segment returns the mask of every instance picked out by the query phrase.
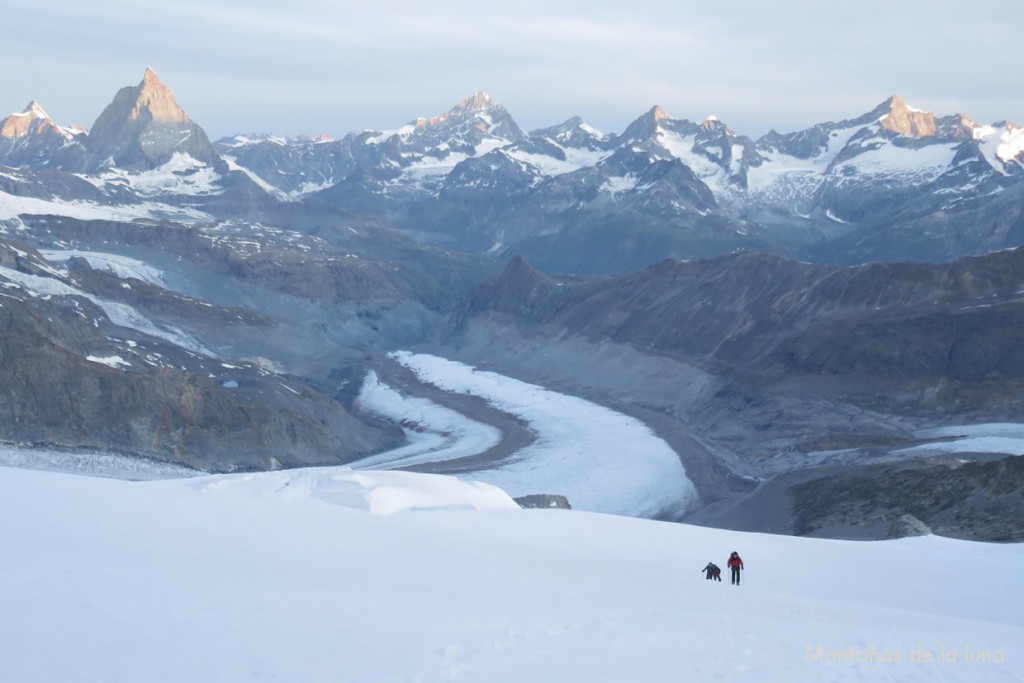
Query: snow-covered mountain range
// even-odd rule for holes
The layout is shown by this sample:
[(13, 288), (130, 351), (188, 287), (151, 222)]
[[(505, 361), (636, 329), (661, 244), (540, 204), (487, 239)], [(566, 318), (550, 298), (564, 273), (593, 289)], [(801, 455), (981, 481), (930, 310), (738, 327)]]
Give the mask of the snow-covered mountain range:
[(427, 242), (503, 257), (521, 252), (544, 269), (593, 273), (626, 271), (666, 257), (707, 257), (746, 247), (809, 259), (846, 263), (870, 260), (943, 260), (1024, 243), (1021, 208), (1024, 173), (1024, 129), (1007, 121), (980, 125), (962, 114), (939, 116), (913, 108), (895, 95), (863, 115), (790, 133), (771, 132), (754, 141), (712, 116), (697, 124), (653, 107), (618, 134), (598, 132), (577, 117), (551, 127), (525, 133), (492, 97), (479, 92), (446, 112), (392, 129), (351, 133), (339, 140), (241, 135), (211, 143), (150, 69), (138, 86), (121, 89), (88, 132), (60, 127), (36, 103), (3, 121), (0, 142), (0, 211), (9, 217), (46, 208), (11, 198), (135, 209), (161, 218), (186, 209), (215, 217), (246, 212), (255, 216), (282, 202), (371, 214)]
[[(889, 237), (865, 250), (860, 260), (909, 257), (905, 243), (892, 235), (915, 229), (906, 241), (926, 241), (917, 222), (930, 217), (948, 231), (1004, 192), (1017, 198), (1024, 173), (1024, 130), (1008, 122), (980, 126), (962, 115), (942, 117), (912, 109), (896, 95), (863, 116), (790, 134), (770, 133), (755, 141), (738, 134), (713, 116), (700, 123), (674, 118), (656, 106), (616, 135), (597, 132), (577, 118), (551, 128), (524, 134), (501, 105), (481, 93), (436, 118), (419, 120), (395, 131), (371, 131), (326, 144), (273, 141), (220, 143), (224, 153), (279, 190), (308, 201), (381, 214), (407, 230), (441, 243), (501, 255), (520, 252), (546, 268), (579, 271), (619, 270), (652, 262), (656, 254), (684, 257), (715, 255), (739, 247), (765, 248), (793, 255), (813, 253), (826, 260), (850, 260), (850, 255), (829, 249), (835, 240), (869, 232), (883, 221), (890, 229)], [(1004, 223), (1019, 223), (1019, 212), (1011, 212), (998, 227), (976, 228), (979, 252), (1015, 243)], [(315, 184), (298, 186), (285, 179), (301, 178), (311, 158), (331, 159), (332, 176), (322, 175)], [(939, 244), (921, 256), (938, 260), (972, 252), (962, 241), (955, 249)], [(577, 260), (550, 261), (560, 246), (585, 255)], [(624, 243), (646, 238), (659, 246), (621, 248)]]

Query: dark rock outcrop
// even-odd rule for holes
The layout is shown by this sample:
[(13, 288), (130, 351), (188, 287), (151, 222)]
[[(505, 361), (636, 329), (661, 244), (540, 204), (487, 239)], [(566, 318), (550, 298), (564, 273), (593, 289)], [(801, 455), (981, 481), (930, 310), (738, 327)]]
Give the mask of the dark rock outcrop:
[(879, 527), (879, 531), (892, 526), (891, 521), (910, 515), (937, 535), (997, 542), (1018, 542), (1024, 539), (1024, 527), (1019, 523), (1024, 516), (1024, 458), (1012, 456), (995, 461), (937, 464), (882, 465), (862, 472), (816, 479), (792, 487), (789, 492), (794, 518), (794, 532), (798, 535), (834, 535), (830, 530), (841, 529), (841, 536), (858, 537), (857, 528), (864, 528), (859, 537), (874, 537), (871, 527)]
[(572, 509), (568, 500), (564, 495), (544, 494), (534, 494), (514, 498), (515, 501), (520, 507), (530, 509)]
[(81, 448), (130, 453), (213, 471), (341, 463), (378, 449), (383, 435), (349, 416), (341, 406), (295, 384), (287, 389), (253, 367), (230, 370), (231, 383), (224, 383), (225, 371), (219, 362), (186, 354), (156, 340), (137, 337), (129, 346), (112, 349), (109, 336), (125, 337), (126, 331), (112, 327), (100, 311), (82, 299), (64, 297), (28, 302), (5, 298), (0, 311), (0, 441), (49, 447)]
[(893, 539), (917, 536), (924, 536), (933, 534), (931, 529), (925, 524), (911, 514), (903, 514), (898, 519), (894, 520), (886, 538)]

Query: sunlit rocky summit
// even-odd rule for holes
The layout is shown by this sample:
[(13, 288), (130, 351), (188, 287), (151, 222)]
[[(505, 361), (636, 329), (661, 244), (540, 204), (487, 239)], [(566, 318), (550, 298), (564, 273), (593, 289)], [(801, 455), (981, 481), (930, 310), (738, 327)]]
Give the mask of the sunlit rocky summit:
[(165, 86), (151, 69), (147, 69), (142, 80), (137, 86), (123, 88), (116, 94), (112, 103), (100, 114), (83, 142), (85, 153), (82, 163), (83, 170), (97, 170), (114, 167), (130, 171), (148, 171), (159, 167), (170, 161), (174, 155), (187, 155), (196, 161), (212, 166), (223, 164), (203, 130), (193, 122), (175, 100), (171, 90)]

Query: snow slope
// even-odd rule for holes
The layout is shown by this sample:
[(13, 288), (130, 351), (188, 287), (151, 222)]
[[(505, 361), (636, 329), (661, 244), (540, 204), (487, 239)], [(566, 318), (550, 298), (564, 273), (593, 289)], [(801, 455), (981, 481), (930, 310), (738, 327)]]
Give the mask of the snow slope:
[(190, 221), (212, 220), (209, 215), (190, 207), (178, 207), (158, 202), (143, 202), (135, 204), (106, 205), (84, 200), (68, 201), (57, 199), (46, 200), (30, 197), (16, 196), (0, 191), (0, 220), (16, 219), (19, 215), (50, 215), (65, 216), (82, 220), (106, 220), (130, 222), (136, 219), (164, 219)]
[(1007, 166), (1014, 163), (1021, 164), (1021, 158), (1024, 153), (1024, 128), (1006, 123), (979, 127), (974, 131), (974, 138), (979, 141), (979, 145), (984, 157), (993, 168), (1004, 175), (1008, 175)]
[[(932, 537), (866, 543), (749, 534), (575, 511), (518, 509), (496, 488), (428, 475), (326, 469), (134, 482), (0, 468), (0, 605), (0, 680), (21, 683), (83, 682), (274, 681), (392, 683), (557, 681), (561, 683), (725, 681), (1018, 681), (1024, 655), (1024, 595), (1017, 589), (1024, 566), (1024, 546), (979, 544)], [(746, 561), (745, 586), (704, 581), (699, 571), (711, 559), (721, 564), (734, 548)]]

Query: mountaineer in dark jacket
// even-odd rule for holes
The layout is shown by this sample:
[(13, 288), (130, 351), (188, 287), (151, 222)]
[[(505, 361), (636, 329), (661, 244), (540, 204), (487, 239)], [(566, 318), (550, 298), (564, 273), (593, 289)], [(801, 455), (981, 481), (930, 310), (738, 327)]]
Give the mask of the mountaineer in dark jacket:
[(721, 571), (719, 567), (710, 561), (707, 566), (701, 571), (706, 573), (706, 580), (714, 580), (721, 581), (721, 576), (720, 578)]

